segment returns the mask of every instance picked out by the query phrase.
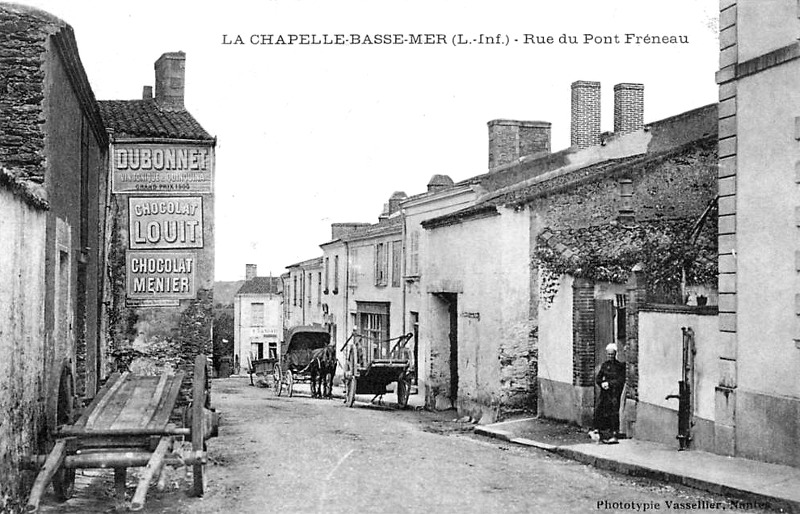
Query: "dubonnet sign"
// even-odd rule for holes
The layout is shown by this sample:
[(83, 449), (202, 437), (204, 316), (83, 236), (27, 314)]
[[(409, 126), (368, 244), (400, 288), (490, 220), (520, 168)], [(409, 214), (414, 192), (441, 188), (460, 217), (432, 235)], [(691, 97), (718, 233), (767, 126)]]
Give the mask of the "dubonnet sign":
[(120, 144), (114, 147), (112, 169), (113, 177), (112, 192), (119, 193), (152, 192), (177, 193), (211, 193), (213, 181), (213, 155), (211, 147), (192, 145), (143, 144)]

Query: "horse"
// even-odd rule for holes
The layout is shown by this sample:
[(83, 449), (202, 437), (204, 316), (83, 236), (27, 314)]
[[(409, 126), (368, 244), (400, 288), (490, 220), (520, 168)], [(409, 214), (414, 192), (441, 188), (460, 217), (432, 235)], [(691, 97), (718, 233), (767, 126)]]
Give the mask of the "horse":
[(319, 398), (332, 398), (332, 393), (333, 379), (337, 365), (336, 350), (334, 345), (329, 345), (324, 347), (313, 350), (311, 354), (311, 360), (307, 368), (311, 379), (311, 389), (312, 397)]

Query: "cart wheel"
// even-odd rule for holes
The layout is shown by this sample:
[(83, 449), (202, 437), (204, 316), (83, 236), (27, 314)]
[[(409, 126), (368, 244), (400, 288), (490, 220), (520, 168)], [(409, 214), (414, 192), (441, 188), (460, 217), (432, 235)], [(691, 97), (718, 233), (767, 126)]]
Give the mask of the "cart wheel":
[[(74, 386), (71, 368), (67, 362), (62, 365), (58, 385), (56, 419), (56, 428), (73, 423), (74, 407)], [(74, 491), (75, 473), (75, 469), (67, 469), (62, 466), (57, 470), (52, 479), (55, 495), (58, 501), (65, 501), (72, 497)]]
[(287, 369), (286, 373), (285, 374), (286, 385), (289, 398), (293, 396), (293, 394), (294, 376), (291, 370)]
[(273, 369), (274, 393), (275, 391), (276, 396), (281, 396), (283, 383), (282, 382), (282, 375), (281, 370), (279, 365), (275, 365)]
[(396, 388), (398, 406), (402, 409), (406, 407), (408, 403), (410, 393), (410, 389), (409, 384), (405, 376), (400, 376), (397, 381), (397, 390)]
[[(191, 429), (192, 441), (192, 449), (195, 451), (201, 451), (205, 450), (205, 420), (204, 411), (206, 400), (206, 356), (201, 354), (196, 357), (195, 361), (193, 385), (192, 416), (192, 425)], [(203, 496), (206, 485), (206, 477), (204, 471), (205, 464), (200, 463), (193, 464), (193, 491), (195, 496)]]
[(353, 374), (346, 382), (346, 392), (345, 405), (348, 407), (352, 407), (355, 401), (357, 381), (356, 377)]

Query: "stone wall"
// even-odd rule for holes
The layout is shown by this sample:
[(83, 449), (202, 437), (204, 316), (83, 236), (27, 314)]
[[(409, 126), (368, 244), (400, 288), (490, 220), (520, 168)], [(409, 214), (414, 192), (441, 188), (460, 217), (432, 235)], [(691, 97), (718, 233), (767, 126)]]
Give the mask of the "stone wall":
[[(49, 350), (45, 346), (44, 307), (45, 285), (44, 277), (45, 261), (45, 212), (39, 208), (33, 207), (19, 196), (12, 193), (4, 185), (0, 185), (0, 238), (3, 242), (3, 250), (0, 254), (0, 303), (3, 307), (3, 314), (0, 318), (0, 379), (0, 412), (3, 416), (0, 426), (0, 477), (20, 476), (19, 465), (22, 457), (30, 455), (39, 450), (40, 433), (45, 429), (45, 392), (48, 385), (44, 379), (43, 356)], [(0, 512), (12, 512), (20, 507), (33, 478), (32, 473), (23, 473), (20, 480), (0, 480)]]

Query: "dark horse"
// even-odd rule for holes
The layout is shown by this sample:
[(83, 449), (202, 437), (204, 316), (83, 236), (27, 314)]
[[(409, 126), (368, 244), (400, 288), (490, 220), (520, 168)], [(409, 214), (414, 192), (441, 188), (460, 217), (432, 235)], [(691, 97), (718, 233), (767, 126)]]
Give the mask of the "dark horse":
[(325, 398), (332, 398), (332, 391), (333, 379), (336, 369), (337, 363), (335, 345), (329, 345), (324, 347), (313, 350), (311, 354), (311, 360), (307, 368), (311, 378), (311, 389), (312, 397)]

